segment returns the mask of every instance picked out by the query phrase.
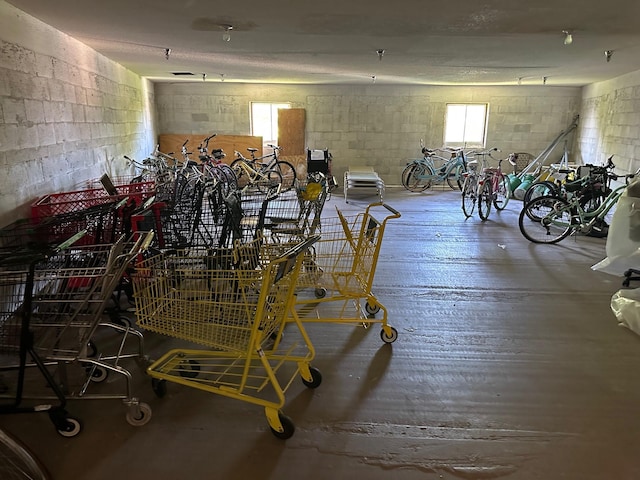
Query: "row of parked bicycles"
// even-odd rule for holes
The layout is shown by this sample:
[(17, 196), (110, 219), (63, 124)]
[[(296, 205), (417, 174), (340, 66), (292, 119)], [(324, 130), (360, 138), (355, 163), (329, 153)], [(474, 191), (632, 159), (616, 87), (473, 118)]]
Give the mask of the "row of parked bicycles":
[(290, 163), (279, 158), (280, 146), (274, 145), (267, 145), (273, 152), (260, 156), (255, 156), (259, 149), (251, 148), (246, 149), (250, 152), (250, 158), (246, 158), (240, 151), (234, 151), (235, 157), (229, 164), (223, 161), (227, 154), (221, 149), (214, 148), (209, 151), (209, 143), (217, 134), (213, 134), (202, 141), (198, 148), (197, 161), (193, 159), (193, 154), (187, 146), (188, 140), (184, 142), (181, 148), (182, 161), (177, 159), (173, 153), (164, 153), (160, 151), (158, 146), (150, 157), (140, 162), (125, 156), (130, 166), (135, 168), (139, 171), (138, 181), (144, 181), (146, 177), (152, 178), (158, 185), (163, 185), (171, 189), (178, 173), (189, 173), (202, 180), (210, 179), (220, 183), (237, 185), (239, 188), (254, 187), (262, 191), (266, 191), (278, 185), (281, 192), (288, 191), (294, 186), (297, 176), (295, 167)]
[[(472, 216), (477, 204), (478, 214), (482, 220), (488, 220), (493, 205), (496, 210), (502, 210), (506, 207), (511, 196), (511, 190), (508, 177), (502, 170), (502, 164), (503, 160), (494, 158), (493, 153), (501, 151), (497, 148), (485, 150), (466, 152), (462, 149), (445, 148), (441, 149), (428, 149), (421, 141), (421, 151), (424, 157), (413, 160), (405, 167), (402, 173), (402, 183), (404, 188), (412, 192), (423, 192), (435, 184), (447, 184), (452, 190), (460, 190), (462, 194), (462, 210), (467, 218)], [(490, 165), (490, 159), (497, 162), (496, 168)]]
[[(434, 149), (427, 148), (421, 143), (423, 157), (409, 162), (402, 172), (402, 185), (410, 192), (423, 192), (435, 184), (446, 184), (452, 189), (461, 191), (461, 206), (465, 217), (470, 218), (476, 210), (483, 221), (488, 219), (492, 208), (503, 211), (512, 197), (522, 201), (522, 208), (518, 220), (519, 230), (526, 239), (535, 243), (551, 244), (559, 242), (573, 234), (580, 234), (606, 238), (616, 205), (631, 181), (640, 174), (640, 170), (622, 177), (614, 173), (613, 156), (609, 157), (605, 165), (582, 165), (576, 168), (538, 165), (537, 169), (533, 170), (536, 180), (527, 183), (526, 189), (517, 187), (521, 180), (515, 172), (518, 153), (509, 153), (505, 159), (493, 156), (501, 150), (497, 148), (475, 151), (448, 148)], [(501, 166), (505, 160), (514, 167), (513, 173), (506, 173)]]

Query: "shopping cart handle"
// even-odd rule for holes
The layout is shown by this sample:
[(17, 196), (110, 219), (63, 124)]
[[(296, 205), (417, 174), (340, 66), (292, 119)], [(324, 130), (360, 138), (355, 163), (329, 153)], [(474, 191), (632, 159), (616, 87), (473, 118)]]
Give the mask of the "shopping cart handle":
[(392, 213), (398, 217), (402, 216), (401, 215), (400, 212), (399, 212), (392, 207), (385, 203), (382, 203), (382, 206)]
[(281, 256), (291, 259), (296, 257), (311, 247), (315, 243), (320, 240), (321, 236), (319, 235), (314, 235), (301, 242), (290, 249)]

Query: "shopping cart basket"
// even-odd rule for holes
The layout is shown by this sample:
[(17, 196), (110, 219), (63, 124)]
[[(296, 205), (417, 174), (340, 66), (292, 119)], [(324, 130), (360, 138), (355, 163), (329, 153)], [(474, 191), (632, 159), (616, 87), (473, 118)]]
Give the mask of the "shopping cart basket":
[(320, 228), (322, 212), (329, 193), (329, 189), (325, 179), (315, 174), (304, 180), (296, 180), (294, 189), (280, 194), (277, 199), (270, 204), (266, 211), (264, 225), (265, 233), (273, 242), (289, 242), (293, 240), (301, 240), (316, 233)]
[[(400, 213), (385, 203), (371, 203), (364, 212), (353, 216), (345, 215), (336, 208), (337, 217), (322, 218), (321, 238), (305, 256), (297, 284), (296, 306), (303, 322), (363, 323), (366, 327), (371, 323), (381, 323), (382, 328), (380, 335), (384, 343), (392, 343), (397, 339), (398, 331), (387, 323), (388, 315), (387, 310), (372, 291), (376, 268), (387, 220), (401, 217)], [(374, 317), (382, 310), (382, 318)], [(385, 214), (384, 219), (378, 215), (381, 211)]]
[(9, 250), (19, 247), (24, 248), (46, 250), (66, 240), (81, 230), (86, 233), (75, 243), (85, 245), (114, 243), (121, 235), (129, 233), (130, 228), (123, 224), (120, 212), (127, 202), (127, 198), (120, 200), (111, 199), (109, 202), (96, 205), (83, 209), (74, 210), (56, 215), (33, 218), (22, 218), (0, 229), (0, 249)]
[[(141, 332), (102, 321), (105, 307), (126, 268), (149, 241), (148, 235), (133, 243), (126, 243), (123, 236), (113, 245), (68, 245), (52, 249), (47, 253), (22, 251), (14, 255), (4, 254), (0, 260), (0, 287), (2, 291), (0, 311), (0, 352), (3, 358), (2, 371), (14, 372), (16, 379), (10, 386), (15, 388), (13, 402), (0, 408), (1, 413), (47, 410), (59, 434), (70, 437), (77, 435), (81, 429), (80, 422), (66, 414), (64, 407), (68, 398), (99, 399), (122, 399), (128, 408), (126, 418), (131, 425), (144, 425), (151, 417), (150, 407), (131, 395), (132, 375), (118, 363), (124, 358), (144, 359)], [(24, 390), (27, 385), (27, 367), (37, 367), (61, 405), (55, 407), (39, 405), (33, 407), (23, 406)], [(92, 340), (99, 325), (106, 325), (124, 334), (116, 355), (100, 355)], [(89, 383), (104, 381), (109, 372), (120, 374), (125, 382), (125, 393), (87, 394)], [(126, 353), (125, 342), (132, 335), (140, 349), (134, 354)], [(48, 391), (42, 394), (35, 392), (29, 398), (53, 398)], [(80, 372), (80, 386), (72, 384), (72, 374)], [(28, 353), (33, 363), (26, 363)], [(80, 366), (72, 373), (71, 366)]]
[[(198, 254), (193, 249), (180, 254), (161, 254), (140, 262), (133, 277), (138, 323), (144, 329), (204, 346), (209, 349), (172, 349), (155, 362), (147, 369), (158, 397), (164, 395), (168, 381), (262, 406), (273, 434), (280, 438), (289, 438), (295, 430), (293, 422), (280, 411), (285, 402), (285, 392), (299, 373), (306, 387), (315, 388), (321, 384), (321, 373), (309, 364), (314, 357), (314, 349), (301, 323), (297, 323), (299, 336), (288, 330), (285, 342), (281, 334), (288, 311), (293, 308), (293, 293), (303, 254), (318, 240), (316, 236), (298, 244), (288, 251), (258, 268), (259, 258), (267, 258), (259, 250), (266, 248), (259, 239), (230, 249)], [(283, 383), (278, 379), (288, 374)]]

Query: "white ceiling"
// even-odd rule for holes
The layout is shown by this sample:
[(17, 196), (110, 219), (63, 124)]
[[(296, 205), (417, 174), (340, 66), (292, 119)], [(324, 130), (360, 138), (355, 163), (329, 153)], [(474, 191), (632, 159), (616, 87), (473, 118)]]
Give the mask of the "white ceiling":
[[(616, 77), (640, 69), (640, 2), (636, 0), (389, 0), (296, 0), (229, 0), (222, 2), (207, 0), (7, 0), (10, 4), (81, 41), (140, 75), (155, 81), (201, 81), (204, 72), (208, 81), (335, 84), (363, 84), (375, 82), (384, 84), (489, 85), (521, 84), (541, 85), (546, 76), (546, 84), (579, 86)], [(224, 25), (232, 25), (231, 41), (223, 41)], [(573, 43), (565, 46), (563, 30), (572, 31)], [(172, 72), (192, 72), (194, 77), (175, 77)], [(613, 51), (610, 61), (606, 61), (605, 50)], [(167, 47), (172, 49), (168, 59), (164, 58)], [(385, 50), (381, 61), (377, 50)]]

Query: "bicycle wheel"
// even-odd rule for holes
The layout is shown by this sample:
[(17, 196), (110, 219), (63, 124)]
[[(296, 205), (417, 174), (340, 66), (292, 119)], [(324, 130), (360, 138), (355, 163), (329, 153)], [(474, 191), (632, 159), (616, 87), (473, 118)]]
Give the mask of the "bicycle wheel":
[(243, 167), (244, 161), (240, 159), (237, 159), (230, 164), (230, 168), (235, 175), (237, 187), (241, 189), (248, 185), (251, 179)]
[(287, 161), (277, 161), (275, 169), (280, 173), (282, 178), (281, 189), (284, 192), (290, 190), (294, 185), (297, 177), (295, 167)]
[(454, 190), (462, 190), (463, 181), (464, 179), (463, 175), (465, 172), (463, 165), (459, 165), (447, 176), (446, 181), (450, 188)]
[(219, 168), (223, 176), (224, 180), (226, 184), (226, 193), (237, 189), (237, 180), (236, 175), (233, 170), (229, 165), (225, 164), (221, 164), (218, 168)]
[(431, 187), (431, 179), (434, 173), (429, 166), (416, 163), (411, 163), (403, 170), (402, 179), (403, 186), (410, 192), (421, 192)]
[(523, 204), (529, 203), (532, 200), (541, 196), (548, 196), (552, 195), (554, 196), (558, 194), (558, 188), (553, 182), (549, 181), (538, 181), (540, 182), (535, 182), (527, 189), (523, 198)]
[(18, 479), (29, 480), (49, 480), (50, 476), (46, 469), (35, 456), (31, 453), (27, 447), (4, 431), (0, 430), (0, 478), (8, 480)]
[(485, 178), (485, 179), (481, 187), (480, 192), (478, 199), (478, 213), (480, 218), (485, 222), (489, 217), (493, 200), (493, 193), (492, 182), (490, 178)]
[(278, 185), (282, 186), (282, 176), (279, 171), (274, 170), (270, 170), (262, 173), (262, 177), (257, 181), (256, 185), (258, 189), (261, 193), (268, 193), (270, 189), (274, 188)]
[[(521, 232), (525, 238), (534, 243), (540, 243), (551, 244), (556, 243), (569, 236), (573, 229), (571, 217), (571, 205), (565, 200), (559, 197), (551, 196), (544, 196), (537, 198), (526, 204), (519, 216), (519, 227)], [(532, 216), (538, 219), (532, 221)]]
[(510, 183), (508, 177), (502, 174), (498, 174), (494, 180), (493, 203), (494, 207), (499, 211), (504, 210), (508, 203), (511, 196)]
[(464, 214), (468, 218), (472, 216), (475, 208), (477, 196), (477, 177), (474, 175), (467, 175), (463, 184), (462, 195), (462, 209)]

